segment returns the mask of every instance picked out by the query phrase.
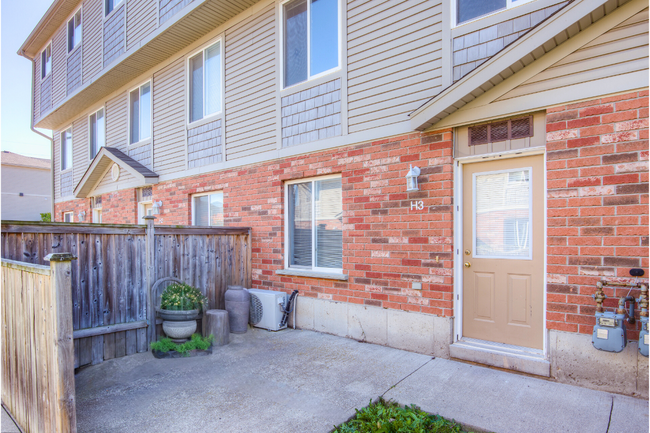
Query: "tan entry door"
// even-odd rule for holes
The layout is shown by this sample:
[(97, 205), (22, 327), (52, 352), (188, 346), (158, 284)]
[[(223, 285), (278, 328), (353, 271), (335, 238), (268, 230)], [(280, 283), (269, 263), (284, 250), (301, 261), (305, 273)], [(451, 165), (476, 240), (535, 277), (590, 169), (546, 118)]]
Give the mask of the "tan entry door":
[(544, 159), (542, 155), (468, 164), (464, 165), (463, 184), (463, 289), (463, 335), (472, 338), (538, 349), (543, 349), (543, 289)]

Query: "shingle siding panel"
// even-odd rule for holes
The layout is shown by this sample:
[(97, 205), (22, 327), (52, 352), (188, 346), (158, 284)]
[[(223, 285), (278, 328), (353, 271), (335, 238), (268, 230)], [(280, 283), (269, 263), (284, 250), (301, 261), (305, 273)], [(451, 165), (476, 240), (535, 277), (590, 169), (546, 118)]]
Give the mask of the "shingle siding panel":
[(105, 21), (103, 33), (104, 46), (103, 53), (104, 57), (103, 64), (105, 67), (124, 52), (125, 36), (126, 36), (125, 25), (125, 7), (123, 3), (117, 10), (114, 10), (112, 15)]
[(192, 2), (192, 0), (159, 0), (159, 19), (161, 25), (169, 19), (183, 8)]
[(78, 47), (78, 48), (68, 55), (67, 62), (67, 95), (70, 95), (77, 88), (82, 84), (82, 47)]

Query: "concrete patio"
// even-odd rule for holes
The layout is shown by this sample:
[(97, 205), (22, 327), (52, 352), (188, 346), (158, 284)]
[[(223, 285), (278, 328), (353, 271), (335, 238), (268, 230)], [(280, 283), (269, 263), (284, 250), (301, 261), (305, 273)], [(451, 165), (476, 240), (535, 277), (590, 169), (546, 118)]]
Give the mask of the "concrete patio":
[(309, 331), (287, 330), (275, 333), (254, 329), (243, 335), (231, 335), (231, 344), (215, 349), (213, 355), (181, 359), (155, 359), (149, 352), (112, 360), (83, 369), (76, 375), (78, 431), (83, 432), (208, 432), (325, 432), (354, 415), (355, 411), (382, 395), (404, 404), (417, 404), (427, 411), (440, 414), (474, 429), (501, 432), (648, 432), (648, 401), (561, 384), (549, 381), (403, 351)]

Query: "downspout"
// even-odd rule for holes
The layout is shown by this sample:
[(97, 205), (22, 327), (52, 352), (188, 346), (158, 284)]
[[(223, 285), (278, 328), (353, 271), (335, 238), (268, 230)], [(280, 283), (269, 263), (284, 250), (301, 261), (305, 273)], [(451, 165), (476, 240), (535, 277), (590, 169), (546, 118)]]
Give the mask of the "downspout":
[(51, 174), (50, 178), (51, 182), (51, 221), (54, 222), (55, 215), (54, 208), (55, 196), (54, 183), (54, 143), (53, 138), (46, 135), (35, 129), (34, 124), (34, 112), (35, 90), (35, 84), (34, 80), (35, 74), (35, 63), (33, 59), (25, 55), (24, 50), (21, 50), (21, 55), (32, 62), (32, 74), (31, 81), (32, 79), (31, 92), (30, 117), (30, 129), (35, 133), (49, 140), (51, 149)]

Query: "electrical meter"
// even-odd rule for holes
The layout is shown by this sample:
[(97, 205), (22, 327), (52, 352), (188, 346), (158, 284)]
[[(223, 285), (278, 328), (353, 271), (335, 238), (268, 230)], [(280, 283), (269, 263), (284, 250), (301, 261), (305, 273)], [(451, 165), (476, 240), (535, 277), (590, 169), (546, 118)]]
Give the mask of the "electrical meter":
[(641, 330), (639, 336), (639, 350), (642, 355), (648, 357), (649, 352), (648, 339), (648, 317), (640, 317), (641, 325)]
[[(593, 329), (592, 343), (596, 349), (612, 352), (620, 352), (626, 347), (627, 343), (625, 323), (625, 314), (618, 314), (611, 312), (596, 312), (596, 324)], [(646, 352), (647, 354), (647, 345)]]

